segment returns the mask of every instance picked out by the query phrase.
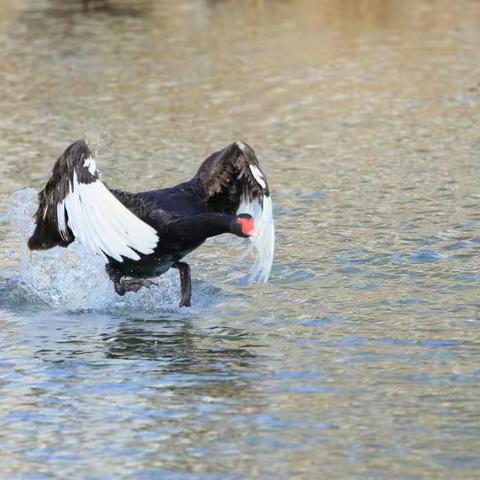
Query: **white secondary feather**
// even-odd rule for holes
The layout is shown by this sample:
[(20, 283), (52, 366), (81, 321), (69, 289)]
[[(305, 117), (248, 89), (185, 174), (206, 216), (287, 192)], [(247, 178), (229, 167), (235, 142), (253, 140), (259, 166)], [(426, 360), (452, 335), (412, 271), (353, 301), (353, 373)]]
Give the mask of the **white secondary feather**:
[(254, 165), (250, 165), (249, 167), (255, 179), (260, 185), (264, 190), (266, 188), (266, 184), (264, 176), (260, 169)]
[[(64, 201), (57, 205), (57, 217), (60, 234), (66, 239), (67, 223), (76, 238), (87, 250), (96, 255), (104, 257), (107, 261), (106, 255), (122, 263), (123, 257), (135, 260), (140, 260), (138, 253), (147, 254), (153, 253), (158, 241), (158, 236), (155, 230), (141, 220), (123, 205), (107, 188), (99, 179), (87, 184), (79, 182), (75, 170), (69, 188), (69, 192)], [(93, 160), (85, 165), (92, 174), (91, 169), (96, 167)], [(65, 211), (68, 216), (68, 222), (65, 221)]]
[(65, 207), (64, 202), (62, 202), (57, 205), (57, 221), (61, 237), (65, 240), (67, 239), (66, 230), (67, 230), (65, 220)]
[(249, 272), (249, 279), (253, 282), (267, 282), (272, 268), (274, 251), (275, 236), (271, 196), (263, 195), (263, 207), (259, 199), (249, 200), (244, 196), (237, 211), (237, 214), (244, 213), (248, 213), (253, 217), (254, 223), (254, 230), (253, 234), (250, 238), (254, 247), (257, 251), (257, 256)]
[(96, 171), (96, 164), (95, 160), (91, 157), (88, 157), (84, 162), (84, 166), (88, 168), (89, 172), (92, 176), (94, 176)]

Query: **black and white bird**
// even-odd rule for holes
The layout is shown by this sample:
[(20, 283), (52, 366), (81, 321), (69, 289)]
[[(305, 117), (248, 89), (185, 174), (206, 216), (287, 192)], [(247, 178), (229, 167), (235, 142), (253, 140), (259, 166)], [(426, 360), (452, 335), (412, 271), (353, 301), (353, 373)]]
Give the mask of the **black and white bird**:
[(31, 250), (48, 249), (57, 246), (66, 247), (76, 239), (91, 253), (105, 260), (107, 272), (118, 295), (154, 285), (149, 279), (163, 274), (172, 267), (179, 269), (181, 284), (181, 306), (191, 306), (191, 278), (189, 265), (181, 259), (200, 246), (207, 238), (226, 233), (250, 239), (258, 254), (248, 274), (251, 282), (266, 282), (270, 275), (274, 251), (274, 227), (271, 196), (265, 175), (262, 171), (253, 149), (243, 142), (236, 142), (208, 157), (191, 180), (171, 188), (134, 193), (108, 188), (101, 180), (94, 158), (85, 140), (79, 140), (68, 147), (56, 162), (50, 179), (38, 196), (38, 209), (35, 216), (35, 229), (27, 244)]

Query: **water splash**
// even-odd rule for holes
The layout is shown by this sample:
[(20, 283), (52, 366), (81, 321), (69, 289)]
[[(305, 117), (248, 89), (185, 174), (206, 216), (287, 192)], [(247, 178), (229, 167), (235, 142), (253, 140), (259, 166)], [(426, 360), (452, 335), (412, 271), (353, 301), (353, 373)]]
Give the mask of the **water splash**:
[(116, 294), (105, 270), (103, 261), (88, 255), (76, 241), (66, 249), (60, 248), (31, 252), (27, 246), (27, 241), (33, 230), (33, 215), (36, 208), (36, 198), (37, 192), (33, 189), (24, 189), (14, 193), (10, 215), (15, 241), (18, 245), (18, 271), (14, 277), (3, 281), (2, 290), (7, 292), (2, 295), (2, 302), (44, 305), (65, 310), (104, 310), (116, 312), (129, 311), (152, 311), (178, 308), (178, 300), (180, 288), (177, 271), (171, 271), (156, 280), (157, 286), (147, 289), (142, 289), (137, 293), (128, 293), (122, 298)]

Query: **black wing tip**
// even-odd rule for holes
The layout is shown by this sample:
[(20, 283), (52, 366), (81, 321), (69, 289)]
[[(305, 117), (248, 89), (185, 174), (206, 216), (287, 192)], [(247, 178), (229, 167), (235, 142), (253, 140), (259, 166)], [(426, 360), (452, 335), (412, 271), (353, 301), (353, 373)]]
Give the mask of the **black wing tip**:
[(244, 153), (248, 154), (252, 155), (251, 154), (255, 155), (254, 149), (247, 143), (241, 140), (237, 140), (233, 145), (239, 149)]
[(43, 246), (44, 244), (34, 235), (32, 235), (29, 239), (27, 243), (29, 249), (33, 251), (34, 250), (40, 250), (44, 248)]
[(73, 240), (68, 241), (61, 239), (58, 233), (52, 229), (49, 229), (47, 225), (37, 223), (35, 231), (29, 239), (27, 243), (29, 249), (33, 251), (36, 250), (46, 250), (57, 246), (67, 247)]
[(243, 141), (239, 140), (232, 144), (232, 147), (238, 151), (247, 161), (254, 164), (259, 167), (259, 163), (256, 154), (254, 150), (250, 145)]
[(49, 242), (40, 240), (40, 239), (35, 236), (33, 236), (28, 240), (28, 244), (27, 242), (28, 247), (31, 251), (40, 250), (46, 250), (54, 247), (60, 245), (60, 242), (56, 241)]
[(86, 139), (79, 139), (67, 147), (63, 153), (62, 157), (72, 156), (76, 158), (84, 158), (93, 157), (93, 155), (89, 148), (88, 143)]
[(253, 150), (247, 143), (241, 140), (237, 140), (237, 141), (233, 143), (241, 150), (243, 151), (248, 149)]

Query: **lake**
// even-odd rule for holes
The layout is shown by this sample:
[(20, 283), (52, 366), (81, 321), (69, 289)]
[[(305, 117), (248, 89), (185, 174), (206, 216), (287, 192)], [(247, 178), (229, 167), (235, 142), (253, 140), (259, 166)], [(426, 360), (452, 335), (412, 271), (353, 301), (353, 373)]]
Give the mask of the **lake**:
[[(154, 1), (0, 0), (0, 375), (0, 477), (26, 479), (68, 478), (201, 479), (345, 478), (424, 479), (480, 478), (480, 5), (478, 1), (378, 0), (200, 0)], [(171, 186), (192, 177), (204, 157), (233, 141), (242, 139), (253, 146), (268, 177), (273, 196), (277, 244), (270, 283), (245, 286), (241, 280), (248, 261), (236, 261), (245, 243), (225, 236), (210, 241), (189, 256), (193, 279), (193, 308), (180, 310), (178, 271), (171, 271), (159, 280), (159, 286), (118, 298), (102, 267), (78, 247), (29, 253), (24, 245), (31, 229), (36, 194), (43, 186), (56, 159), (71, 141), (87, 137), (108, 185), (135, 191)]]

